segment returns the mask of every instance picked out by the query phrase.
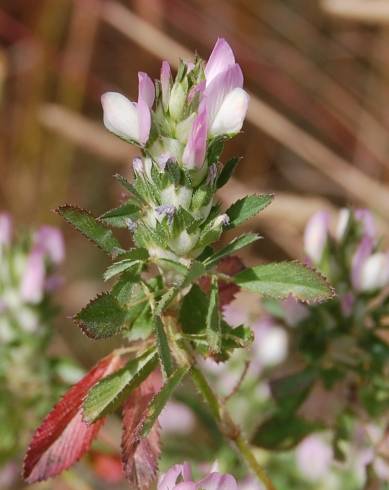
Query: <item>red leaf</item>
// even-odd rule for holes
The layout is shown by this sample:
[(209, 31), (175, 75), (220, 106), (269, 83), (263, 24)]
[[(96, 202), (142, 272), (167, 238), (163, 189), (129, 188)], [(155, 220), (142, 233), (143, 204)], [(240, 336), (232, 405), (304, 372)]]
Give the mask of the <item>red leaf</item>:
[(160, 432), (159, 424), (156, 423), (147, 438), (139, 438), (138, 433), (146, 415), (146, 411), (151, 400), (162, 387), (162, 378), (159, 369), (153, 372), (131, 395), (127, 401), (123, 409), (122, 461), (125, 475), (130, 484), (130, 488), (138, 490), (147, 490), (156, 476), (157, 472), (158, 461), (160, 453)]
[(23, 477), (29, 483), (34, 483), (57, 475), (77, 462), (88, 449), (102, 424), (103, 419), (89, 425), (82, 420), (82, 403), (87, 393), (98, 381), (118, 368), (121, 362), (117, 355), (111, 354), (98, 362), (92, 370), (87, 373), (82, 380), (72, 387), (54, 407), (37, 430), (27, 451), (24, 462)]
[[(242, 260), (237, 256), (227, 256), (220, 260), (217, 266), (217, 270), (218, 272), (232, 276), (243, 270), (244, 266)], [(240, 288), (236, 284), (219, 281), (219, 302), (220, 308), (227, 305), (233, 301)], [(200, 286), (206, 294), (209, 294), (211, 281), (209, 277), (202, 277), (199, 282)]]
[(97, 476), (103, 480), (108, 483), (115, 484), (121, 482), (124, 478), (123, 468), (120, 456), (118, 453), (112, 454), (107, 454), (97, 451), (93, 451), (91, 455), (91, 465), (93, 469)]

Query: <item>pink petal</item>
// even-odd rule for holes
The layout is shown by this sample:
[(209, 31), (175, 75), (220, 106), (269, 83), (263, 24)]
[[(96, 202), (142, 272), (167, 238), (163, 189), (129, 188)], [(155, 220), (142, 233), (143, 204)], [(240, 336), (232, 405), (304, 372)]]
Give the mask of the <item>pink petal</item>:
[(328, 212), (324, 211), (317, 212), (311, 217), (306, 226), (304, 236), (304, 249), (309, 258), (315, 263), (320, 262), (327, 239), (330, 220), (330, 216)]
[(180, 464), (175, 465), (168, 470), (165, 474), (161, 476), (158, 486), (158, 490), (175, 490), (177, 481), (181, 476), (185, 482), (190, 482), (192, 477), (190, 465), (187, 462), (182, 465), (178, 465)]
[(65, 252), (64, 243), (62, 234), (59, 229), (46, 225), (39, 228), (34, 237), (35, 244), (46, 252), (52, 262), (56, 264), (60, 263), (64, 260)]
[(191, 103), (195, 96), (198, 94), (199, 94), (201, 98), (201, 95), (204, 93), (206, 85), (206, 81), (204, 80), (193, 86), (189, 92), (187, 100), (188, 100), (188, 103)]
[(223, 38), (219, 38), (216, 43), (211, 54), (206, 66), (205, 71), (206, 80), (208, 85), (218, 75), (224, 71), (230, 66), (235, 64), (235, 58), (232, 50), (228, 43)]
[(141, 145), (145, 145), (149, 137), (151, 126), (151, 116), (150, 109), (146, 102), (142, 99), (140, 99), (137, 105), (138, 118), (139, 130), (139, 142)]
[(27, 259), (26, 267), (23, 276), (21, 284), (21, 297), (26, 301), (32, 303), (39, 303), (43, 297), (45, 286), (45, 273), (44, 252), (40, 249), (34, 249), (30, 254)]
[(199, 111), (193, 123), (189, 138), (182, 157), (183, 162), (187, 168), (202, 168), (204, 161), (206, 152), (207, 136), (208, 127), (207, 124), (207, 112), (205, 104), (201, 104)]
[(359, 221), (360, 221), (363, 227), (363, 230), (364, 234), (374, 237), (376, 236), (376, 227), (374, 221), (373, 215), (371, 213), (368, 209), (356, 209), (354, 213), (355, 218)]
[(215, 76), (211, 83), (207, 87), (205, 91), (205, 99), (207, 107), (209, 127), (210, 127), (223, 103), (226, 96), (235, 88), (242, 88), (243, 84), (243, 75), (239, 65), (235, 64), (230, 66), (227, 70)]
[(12, 221), (10, 215), (7, 213), (1, 213), (0, 216), (0, 245), (5, 244), (9, 244), (11, 240), (12, 232)]
[(218, 473), (212, 473), (197, 483), (197, 488), (203, 490), (238, 490), (237, 483), (235, 479), (232, 475), (222, 475)]
[(162, 64), (160, 77), (161, 81), (162, 99), (163, 104), (165, 109), (167, 108), (168, 104), (169, 95), (171, 79), (171, 69), (169, 64), (167, 61), (163, 61)]
[(154, 102), (155, 96), (155, 89), (154, 84), (151, 79), (147, 74), (143, 72), (139, 72), (138, 75), (139, 84), (138, 85), (138, 104), (140, 100), (145, 101), (148, 107), (151, 109)]
[(355, 289), (359, 289), (361, 286), (361, 272), (364, 264), (367, 259), (371, 254), (373, 250), (374, 244), (374, 240), (369, 236), (365, 236), (361, 241), (352, 259), (352, 270), (351, 274), (352, 284)]

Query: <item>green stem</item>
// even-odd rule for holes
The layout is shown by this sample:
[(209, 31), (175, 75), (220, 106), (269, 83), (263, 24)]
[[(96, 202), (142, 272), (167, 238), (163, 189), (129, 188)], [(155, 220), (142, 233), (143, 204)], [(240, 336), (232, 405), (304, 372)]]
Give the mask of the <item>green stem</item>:
[(241, 457), (261, 482), (265, 486), (266, 490), (276, 490), (268, 476), (257, 460), (249, 444), (242, 435), (240, 430), (233, 421), (226, 408), (209, 385), (204, 375), (198, 367), (193, 366), (191, 370), (192, 378), (197, 387), (205, 400), (209, 405), (213, 415), (217, 421), (221, 431), (226, 437), (234, 443)]

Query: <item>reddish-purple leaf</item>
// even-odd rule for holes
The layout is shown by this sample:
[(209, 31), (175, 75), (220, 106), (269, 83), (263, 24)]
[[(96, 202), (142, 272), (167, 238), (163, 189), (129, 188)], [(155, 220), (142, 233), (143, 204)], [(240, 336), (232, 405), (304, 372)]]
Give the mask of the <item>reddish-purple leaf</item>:
[(125, 475), (130, 484), (131, 488), (138, 490), (147, 490), (150, 486), (151, 482), (156, 478), (159, 455), (160, 457), (160, 430), (158, 422), (155, 424), (146, 438), (139, 438), (139, 430), (142, 425), (147, 414), (147, 409), (150, 402), (160, 390), (162, 386), (162, 377), (159, 369), (151, 374), (131, 395), (127, 401), (123, 409), (122, 461)]
[[(227, 256), (220, 260), (217, 266), (217, 271), (226, 275), (233, 276), (244, 269), (243, 261), (237, 256)], [(239, 291), (240, 287), (233, 283), (228, 283), (221, 280), (219, 283), (219, 304), (220, 308), (227, 305), (232, 302)], [(206, 294), (210, 294), (211, 284), (210, 277), (202, 277), (199, 282), (200, 286)]]
[(82, 403), (89, 390), (102, 378), (120, 367), (120, 357), (113, 353), (99, 361), (91, 371), (85, 375), (83, 379), (71, 388), (55, 406), (35, 433), (25, 456), (23, 474), (25, 480), (29, 483), (34, 483), (57, 475), (77, 462), (88, 449), (104, 421), (100, 420), (93, 424), (89, 425), (82, 420)]

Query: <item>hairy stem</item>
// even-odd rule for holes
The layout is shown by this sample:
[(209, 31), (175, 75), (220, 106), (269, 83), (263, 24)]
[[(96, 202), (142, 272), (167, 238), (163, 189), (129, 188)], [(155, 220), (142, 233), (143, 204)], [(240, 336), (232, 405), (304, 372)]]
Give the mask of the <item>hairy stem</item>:
[(230, 440), (234, 443), (237, 450), (241, 457), (261, 482), (265, 486), (266, 490), (275, 490), (274, 486), (264, 470), (258, 462), (249, 444), (243, 436), (240, 429), (233, 421), (230, 415), (222, 401), (217, 396), (209, 385), (201, 370), (196, 366), (192, 366), (191, 372), (192, 378), (197, 387), (204, 398), (209, 405), (213, 415), (217, 421), (221, 432)]

